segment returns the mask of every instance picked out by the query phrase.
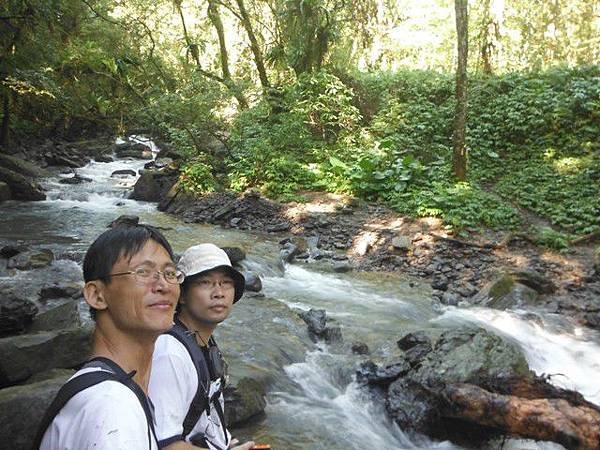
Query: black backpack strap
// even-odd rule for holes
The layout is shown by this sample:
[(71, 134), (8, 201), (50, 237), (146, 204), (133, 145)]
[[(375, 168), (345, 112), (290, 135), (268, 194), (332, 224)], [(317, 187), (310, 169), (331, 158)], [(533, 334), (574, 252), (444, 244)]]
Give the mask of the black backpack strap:
[(208, 391), (210, 384), (210, 375), (207, 364), (202, 351), (196, 342), (194, 335), (176, 318), (174, 326), (167, 333), (175, 338), (184, 345), (189, 354), (196, 369), (198, 377), (198, 387), (184, 420), (182, 436), (184, 439), (192, 430), (200, 418), (202, 414), (209, 406)]
[(117, 364), (113, 361), (104, 357), (92, 358), (85, 366), (96, 366), (110, 369), (116, 375), (116, 379), (129, 388), (136, 396), (145, 413), (148, 426), (148, 441), (151, 448), (151, 438), (153, 437), (158, 446), (158, 439), (156, 434), (153, 407), (148, 397), (137, 383), (132, 378), (136, 372), (127, 373)]
[(82, 374), (70, 380), (60, 388), (56, 396), (46, 412), (38, 428), (38, 431), (32, 446), (32, 450), (39, 450), (43, 438), (48, 428), (54, 419), (69, 400), (78, 393), (92, 386), (108, 380), (118, 380), (114, 373), (105, 372), (101, 370)]

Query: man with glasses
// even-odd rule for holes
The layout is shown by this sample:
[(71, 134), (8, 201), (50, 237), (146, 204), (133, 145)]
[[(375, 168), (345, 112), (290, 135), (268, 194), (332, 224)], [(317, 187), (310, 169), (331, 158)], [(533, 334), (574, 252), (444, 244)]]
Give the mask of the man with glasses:
[(213, 244), (201, 244), (186, 249), (178, 264), (178, 270), (186, 276), (183, 283), (174, 327), (158, 339), (155, 350), (149, 388), (150, 396), (156, 405), (157, 433), (160, 448), (171, 450), (198, 449), (223, 450), (227, 449), (248, 450), (254, 446), (253, 441), (237, 446), (237, 440), (232, 439), (225, 425), (223, 410), (224, 405), (223, 392), (225, 381), (225, 363), (212, 335), (216, 327), (229, 316), (233, 306), (242, 296), (245, 285), (244, 276), (233, 268), (226, 253)]
[(92, 358), (60, 390), (42, 422), (34, 447), (44, 450), (88, 449), (101, 450), (158, 450), (158, 443), (154, 431), (153, 407), (147, 396), (147, 392), (155, 340), (172, 327), (174, 311), (180, 291), (179, 285), (183, 278), (176, 268), (171, 247), (162, 234), (150, 226), (117, 226), (105, 232), (96, 239), (87, 252), (83, 264), (84, 283), (84, 296), (95, 322), (93, 337)]

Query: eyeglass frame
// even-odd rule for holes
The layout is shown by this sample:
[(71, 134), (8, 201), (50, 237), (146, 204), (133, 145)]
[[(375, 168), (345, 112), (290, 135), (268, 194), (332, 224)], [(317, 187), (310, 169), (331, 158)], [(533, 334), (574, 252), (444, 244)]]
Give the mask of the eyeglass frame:
[[(136, 280), (141, 281), (145, 284), (149, 284), (151, 279), (158, 280), (162, 274), (164, 281), (171, 285), (179, 285), (183, 283), (185, 276), (181, 271), (175, 270), (174, 271), (176, 275), (175, 282), (168, 281), (165, 271), (157, 270), (146, 269), (140, 266), (133, 270), (111, 274), (106, 275), (102, 277), (99, 277), (99, 279), (133, 274), (135, 276)], [(147, 271), (151, 273), (149, 276), (145, 277), (136, 272), (140, 269)]]

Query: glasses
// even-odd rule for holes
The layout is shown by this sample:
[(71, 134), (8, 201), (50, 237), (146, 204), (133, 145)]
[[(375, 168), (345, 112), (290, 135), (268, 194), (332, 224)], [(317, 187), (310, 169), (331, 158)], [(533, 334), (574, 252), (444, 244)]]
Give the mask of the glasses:
[(194, 282), (194, 285), (198, 286), (202, 290), (209, 291), (215, 289), (218, 285), (222, 290), (227, 291), (234, 289), (235, 285), (232, 279), (213, 280), (207, 279), (201, 279)]
[(134, 270), (106, 275), (105, 278), (133, 274), (138, 282), (144, 284), (148, 284), (159, 279), (160, 275), (162, 275), (167, 283), (172, 284), (181, 284), (185, 277), (183, 273), (173, 269), (167, 269), (163, 271), (149, 269), (144, 267), (139, 267)]

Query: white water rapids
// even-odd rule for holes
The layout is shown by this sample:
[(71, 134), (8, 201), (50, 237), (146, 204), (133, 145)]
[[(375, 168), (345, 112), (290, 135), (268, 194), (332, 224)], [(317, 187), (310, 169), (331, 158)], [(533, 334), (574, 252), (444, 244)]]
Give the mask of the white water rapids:
[[(110, 177), (114, 170), (125, 169), (140, 170), (146, 161), (116, 160), (110, 163), (93, 162), (76, 171), (81, 176), (91, 178), (93, 182), (76, 185), (60, 185), (58, 177), (44, 181), (48, 196), (47, 201), (32, 203), (10, 202), (1, 206), (0, 237), (34, 246), (39, 245), (63, 252), (72, 249), (81, 251), (120, 214), (136, 214), (145, 222), (169, 228), (165, 233), (177, 252), (195, 243), (206, 241), (245, 248), (248, 258), (243, 265), (261, 275), (266, 298), (248, 298), (237, 304), (234, 314), (219, 329), (221, 345), (230, 358), (230, 367), (243, 366), (244, 370), (265, 373), (272, 383), (267, 393), (266, 416), (262, 422), (247, 427), (241, 434), (269, 438), (276, 450), (325, 449), (449, 449), (460, 448), (448, 443), (433, 442), (423, 437), (406, 434), (386, 418), (382, 400), (374, 401), (353, 380), (354, 369), (365, 358), (322, 345), (313, 345), (306, 336), (306, 328), (297, 320), (296, 313), (313, 308), (326, 310), (330, 319), (341, 328), (345, 343), (364, 342), (370, 347), (372, 356), (384, 357), (390, 353), (397, 339), (407, 332), (429, 327), (459, 327), (469, 324), (479, 325), (519, 343), (533, 371), (551, 376), (551, 382), (581, 392), (588, 400), (600, 404), (600, 337), (597, 332), (575, 327), (563, 318), (481, 308), (442, 308), (433, 301), (427, 285), (412, 285), (395, 277), (376, 274), (336, 274), (322, 264), (299, 263), (279, 268), (277, 239), (267, 236), (253, 236), (234, 231), (187, 223), (157, 211), (156, 205), (127, 199), (137, 176)], [(555, 444), (513, 440), (505, 444), (504, 449), (561, 449)]]

